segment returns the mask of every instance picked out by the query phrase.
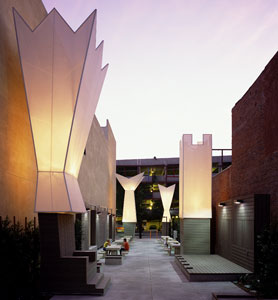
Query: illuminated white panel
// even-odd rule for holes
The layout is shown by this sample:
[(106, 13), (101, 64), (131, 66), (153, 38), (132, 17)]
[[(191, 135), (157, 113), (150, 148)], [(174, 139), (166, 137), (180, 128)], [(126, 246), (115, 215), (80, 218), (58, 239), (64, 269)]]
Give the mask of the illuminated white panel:
[(85, 206), (79, 188), (77, 180), (84, 150), (107, 69), (107, 66), (102, 69), (102, 58), (103, 42), (96, 50), (96, 10), (92, 13), (75, 33), (54, 8), (47, 16), (33, 31), (14, 9), (14, 18), (20, 57), (32, 130), (38, 170), (38, 178), (35, 211), (40, 212), (86, 212)]
[(181, 155), (182, 151), (182, 141), (180, 141), (179, 146), (180, 153), (179, 164), (179, 218), (183, 218), (183, 185), (183, 173), (185, 173), (181, 171), (183, 166), (183, 155)]
[(171, 186), (167, 187), (165, 187), (161, 185), (158, 184), (159, 189), (163, 205), (164, 211), (163, 215), (162, 222), (170, 222), (171, 220), (170, 209), (174, 193), (175, 189), (175, 184)]
[(179, 198), (180, 206), (180, 212), (179, 214), (181, 218), (212, 218), (211, 203), (211, 192), (212, 176), (211, 172), (212, 164), (212, 135), (208, 134), (203, 134), (203, 143), (192, 144), (192, 134), (184, 134), (180, 146), (180, 165), (179, 169), (180, 175), (179, 189), (180, 200)]
[(124, 189), (125, 191), (124, 199), (123, 212), (122, 222), (137, 222), (136, 211), (135, 199), (134, 192), (142, 180), (143, 178), (144, 172), (143, 172), (133, 177), (129, 178), (128, 178), (118, 174), (116, 174), (116, 176), (118, 180)]

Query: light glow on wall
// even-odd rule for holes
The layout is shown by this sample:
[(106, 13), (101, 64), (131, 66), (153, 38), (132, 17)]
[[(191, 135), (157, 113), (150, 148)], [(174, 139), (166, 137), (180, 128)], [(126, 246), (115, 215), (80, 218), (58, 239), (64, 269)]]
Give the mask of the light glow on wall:
[(85, 212), (86, 210), (77, 179), (84, 151), (108, 65), (102, 68), (102, 62), (103, 42), (96, 49), (96, 10), (92, 13), (75, 33), (54, 8), (41, 23), (33, 31), (18, 13), (14, 9), (14, 17), (19, 53), (24, 80), (26, 94), (36, 156), (38, 176), (35, 208), (35, 212)]
[(175, 189), (175, 184), (168, 187), (163, 186), (158, 184), (159, 189), (161, 197), (164, 210), (162, 221), (163, 222), (170, 222), (171, 220), (170, 209), (174, 193)]
[(137, 222), (136, 212), (135, 197), (134, 193), (136, 189), (140, 183), (143, 179), (144, 172), (130, 178), (128, 178), (118, 174), (116, 174), (116, 177), (124, 189), (125, 191), (124, 199), (123, 212), (122, 222)]
[(212, 160), (212, 134), (203, 134), (203, 143), (192, 144), (192, 134), (184, 134), (180, 143), (180, 164), (179, 171), (180, 169), (179, 180), (179, 214), (180, 218), (212, 218), (211, 199), (211, 194), (212, 176), (211, 172)]

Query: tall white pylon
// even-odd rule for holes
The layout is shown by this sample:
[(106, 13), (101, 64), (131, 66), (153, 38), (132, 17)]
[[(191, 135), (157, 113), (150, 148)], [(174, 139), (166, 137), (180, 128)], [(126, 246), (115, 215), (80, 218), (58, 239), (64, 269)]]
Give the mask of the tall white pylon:
[(162, 222), (170, 222), (171, 219), (170, 210), (171, 205), (175, 189), (175, 184), (168, 187), (163, 186), (158, 184), (159, 189), (163, 205), (164, 211), (163, 215)]
[(137, 221), (136, 213), (135, 198), (134, 192), (140, 183), (142, 181), (144, 172), (130, 178), (128, 178), (118, 174), (116, 174), (116, 177), (124, 189), (125, 191), (124, 200), (123, 213), (122, 222), (132, 223), (136, 223)]

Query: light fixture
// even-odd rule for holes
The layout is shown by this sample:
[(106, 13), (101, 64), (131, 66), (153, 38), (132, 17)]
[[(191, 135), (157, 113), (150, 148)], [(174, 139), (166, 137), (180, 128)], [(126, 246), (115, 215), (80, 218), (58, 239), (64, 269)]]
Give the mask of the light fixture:
[(164, 219), (166, 216), (166, 223), (167, 221), (167, 217), (169, 221), (171, 217), (170, 214), (170, 209), (174, 193), (175, 189), (175, 184), (170, 186), (171, 187), (166, 187), (159, 184), (158, 185), (158, 186), (160, 193), (163, 206), (164, 210), (163, 215), (162, 222), (165, 222)]
[(180, 143), (179, 177), (179, 214), (180, 218), (198, 218), (205, 219), (212, 218), (211, 202), (211, 195), (212, 177), (211, 173), (212, 161), (212, 134), (203, 134), (203, 142), (200, 144), (193, 144), (193, 139), (191, 134), (184, 134)]
[(25, 88), (32, 134), (36, 159), (37, 171), (37, 178), (35, 206), (35, 212), (66, 212), (85, 213), (86, 209), (77, 179), (86, 146), (87, 141), (107, 69), (107, 65), (102, 69), (102, 62), (103, 42), (96, 48), (96, 10), (92, 13), (77, 31), (73, 31), (54, 8), (39, 25), (33, 31), (17, 12), (13, 9), (18, 48)]
[(242, 199), (238, 199), (233, 202), (238, 205), (243, 203), (244, 201)]
[(141, 173), (135, 176), (128, 178), (118, 174), (116, 174), (116, 177), (124, 189), (125, 191), (124, 197), (123, 212), (122, 222), (126, 222), (137, 223), (136, 212), (135, 197), (134, 192), (140, 183), (143, 179), (144, 172)]
[(225, 202), (221, 202), (217, 205), (220, 207), (225, 207), (226, 205), (226, 203)]

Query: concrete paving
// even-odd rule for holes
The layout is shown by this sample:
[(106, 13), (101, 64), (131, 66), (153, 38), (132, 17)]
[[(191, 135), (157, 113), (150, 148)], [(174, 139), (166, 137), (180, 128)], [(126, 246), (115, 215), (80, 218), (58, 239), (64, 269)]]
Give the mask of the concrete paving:
[(111, 284), (109, 289), (105, 296), (101, 297), (97, 296), (54, 296), (50, 300), (86, 300), (93, 299), (116, 300), (120, 299), (143, 300), (177, 300), (181, 299), (186, 300), (212, 300), (212, 292), (217, 293), (247, 294), (231, 282), (188, 282), (174, 262), (174, 257), (169, 256), (157, 239), (139, 239), (135, 238), (131, 243), (130, 248), (130, 252), (124, 259), (122, 265), (103, 265), (103, 271), (105, 275), (111, 276)]

